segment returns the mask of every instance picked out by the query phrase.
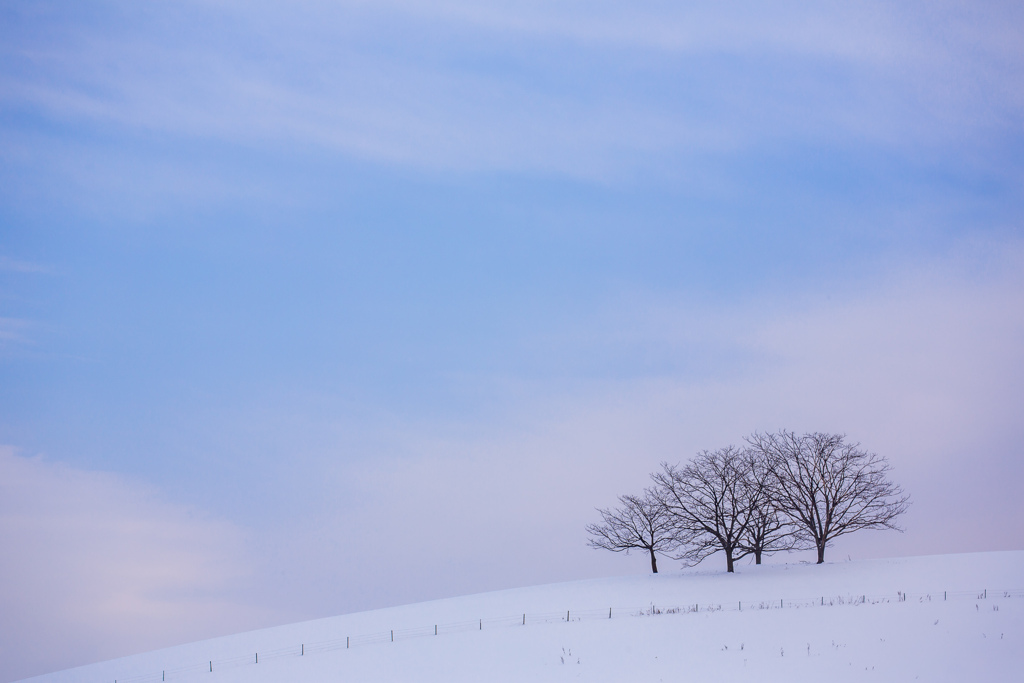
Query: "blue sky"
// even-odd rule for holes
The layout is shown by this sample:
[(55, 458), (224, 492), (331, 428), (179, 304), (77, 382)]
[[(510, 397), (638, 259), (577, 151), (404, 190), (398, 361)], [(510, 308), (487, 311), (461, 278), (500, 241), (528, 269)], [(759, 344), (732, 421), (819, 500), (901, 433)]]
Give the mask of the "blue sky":
[(835, 553), (860, 556), (1021, 548), (1020, 459), (1023, 350), (1024, 12), (1013, 3), (740, 3), (704, 10), (657, 2), (192, 2), (0, 2), (0, 446), (0, 535), (9, 551), (0, 570), (0, 678), (5, 680), (200, 637), (299, 619), (508, 586), (644, 570), (642, 558), (605, 557), (584, 547), (583, 526), (618, 494), (640, 489), (660, 460), (676, 461), (765, 429), (842, 431), (889, 458), (915, 501), (905, 532), (844, 540)]

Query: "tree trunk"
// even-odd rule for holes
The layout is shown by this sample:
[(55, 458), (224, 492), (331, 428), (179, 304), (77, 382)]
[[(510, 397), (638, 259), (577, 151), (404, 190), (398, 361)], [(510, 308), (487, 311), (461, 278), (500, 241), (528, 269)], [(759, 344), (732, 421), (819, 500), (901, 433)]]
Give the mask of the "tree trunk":
[(760, 549), (756, 549), (754, 555), (755, 553), (755, 562), (756, 566), (761, 564), (762, 552)]
[(817, 564), (821, 564), (824, 563), (825, 544), (823, 540), (817, 546), (817, 556), (818, 554)]
[(731, 573), (734, 572), (734, 562), (732, 552), (731, 550), (726, 550), (727, 568), (727, 572)]
[(653, 550), (650, 550), (651, 563), (652, 571), (656, 575), (658, 571), (655, 553)]

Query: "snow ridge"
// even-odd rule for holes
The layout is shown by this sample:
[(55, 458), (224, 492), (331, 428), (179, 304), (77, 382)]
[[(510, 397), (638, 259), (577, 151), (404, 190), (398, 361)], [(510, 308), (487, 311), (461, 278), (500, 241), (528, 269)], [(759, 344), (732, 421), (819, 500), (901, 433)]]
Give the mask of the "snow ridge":
[[(714, 572), (686, 572), (579, 582), (510, 590), (324, 619), (195, 643), (28, 679), (40, 683), (154, 683), (158, 681), (309, 681), (352, 677), (358, 680), (560, 680), (568, 676), (595, 680), (628, 680), (702, 671), (719, 680), (739, 680), (757, 671), (791, 680), (818, 680), (826, 672), (835, 680), (912, 680), (915, 675), (946, 681), (955, 670), (972, 679), (982, 670), (998, 676), (1020, 669), (1024, 647), (1024, 588), (963, 588), (967, 586), (1024, 586), (1024, 551), (808, 565), (750, 566), (733, 575)], [(565, 604), (634, 604), (643, 596), (644, 606), (543, 610), (557, 600)], [(496, 614), (499, 607), (506, 616), (466, 618), (471, 612)], [(512, 605), (523, 605), (519, 614), (509, 612)], [(924, 590), (905, 591), (907, 585)]]

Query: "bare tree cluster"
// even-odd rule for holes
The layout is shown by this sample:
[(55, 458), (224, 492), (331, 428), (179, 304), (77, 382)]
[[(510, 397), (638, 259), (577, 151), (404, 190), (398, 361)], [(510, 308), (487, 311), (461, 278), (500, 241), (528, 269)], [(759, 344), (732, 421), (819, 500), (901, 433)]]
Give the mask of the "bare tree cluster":
[(663, 463), (661, 469), (651, 475), (654, 485), (639, 496), (621, 496), (616, 509), (598, 509), (603, 521), (587, 526), (590, 546), (623, 553), (641, 549), (650, 555), (652, 571), (657, 573), (657, 552), (693, 565), (719, 551), (725, 555), (727, 572), (732, 572), (736, 561), (751, 554), (759, 565), (763, 555), (779, 551), (815, 548), (818, 563), (824, 563), (825, 550), (835, 538), (863, 529), (899, 529), (895, 520), (909, 508), (909, 497), (888, 478), (890, 467), (886, 459), (846, 440), (845, 434), (779, 432), (771, 434), (754, 433), (743, 448), (731, 446), (714, 451), (703, 451), (683, 466)]

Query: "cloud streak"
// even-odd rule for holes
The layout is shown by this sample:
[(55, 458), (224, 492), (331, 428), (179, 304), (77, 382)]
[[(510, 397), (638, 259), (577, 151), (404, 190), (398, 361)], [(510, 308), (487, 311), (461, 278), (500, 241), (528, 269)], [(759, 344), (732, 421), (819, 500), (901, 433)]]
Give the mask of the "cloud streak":
[[(136, 17), (136, 31), (112, 28), (102, 33), (70, 27), (61, 44), (20, 42), (7, 53), (23, 70), (6, 73), (2, 106), (15, 110), (30, 108), (55, 118), (248, 145), (311, 146), (385, 163), (437, 169), (543, 171), (579, 177), (611, 177), (661, 156), (722, 154), (813, 134), (828, 144), (870, 143), (892, 148), (942, 148), (1014, 129), (1024, 113), (1024, 100), (1013, 84), (1024, 71), (1024, 59), (1008, 27), (1020, 24), (1011, 6), (981, 11), (947, 3), (925, 15), (909, 6), (894, 10), (890, 4), (762, 9), (744, 5), (731, 14), (684, 11), (659, 3), (625, 13), (614, 5), (538, 4), (529, 6), (399, 3), (388, 5), (306, 3), (299, 12), (269, 8), (261, 15), (228, 3), (197, 3), (178, 13), (157, 9), (152, 16)], [(649, 88), (671, 73), (679, 87), (658, 93)], [(361, 30), (377, 31), (380, 41), (372, 46), (358, 39)], [(221, 30), (177, 31), (183, 25), (207, 25)], [(535, 43), (534, 57), (522, 52), (522, 41)], [(583, 70), (569, 67), (585, 58), (593, 65)]]
[(50, 267), (45, 265), (26, 261), (13, 259), (9, 257), (0, 255), (0, 271), (4, 271), (16, 273), (35, 274), (53, 274), (54, 270)]
[(245, 538), (240, 528), (226, 522), (207, 519), (185, 507), (162, 501), (156, 492), (117, 475), (78, 470), (41, 459), (19, 456), (8, 446), (0, 448), (0, 558), (0, 602), (5, 616), (0, 622), (0, 679), (7, 680), (232, 631), (266, 616), (256, 607), (236, 602), (230, 597), (234, 585), (246, 581)]

